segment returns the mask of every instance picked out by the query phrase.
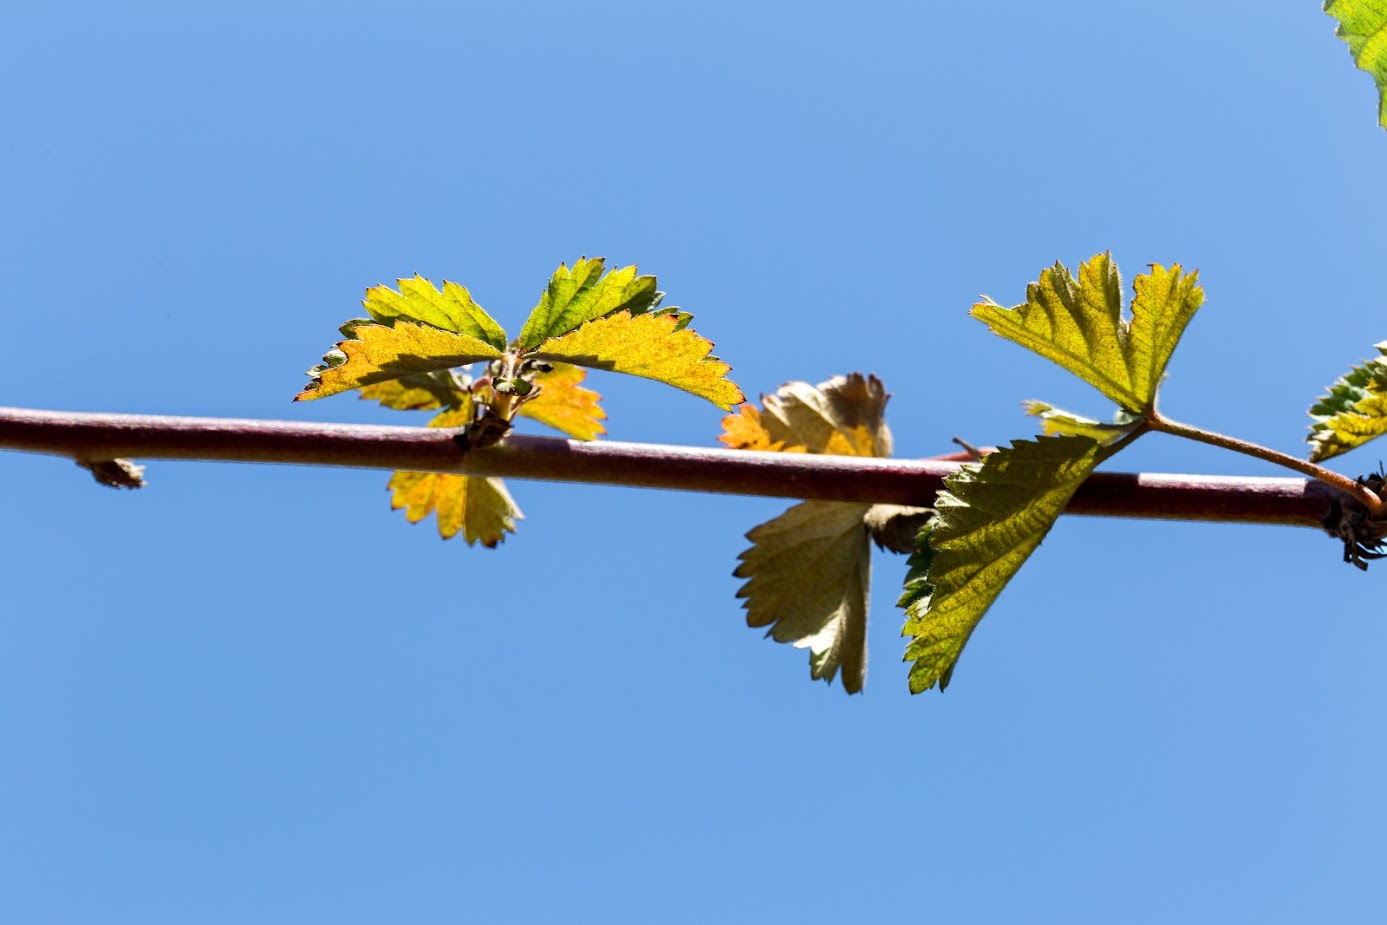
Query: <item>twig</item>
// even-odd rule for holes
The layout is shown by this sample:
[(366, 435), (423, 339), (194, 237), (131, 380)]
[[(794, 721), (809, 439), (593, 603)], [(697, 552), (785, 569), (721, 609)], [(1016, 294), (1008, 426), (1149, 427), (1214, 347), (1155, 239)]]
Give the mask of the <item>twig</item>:
[[(0, 448), (58, 455), (87, 462), (124, 458), (254, 462), (451, 472), (493, 476), (793, 498), (930, 506), (946, 477), (958, 469), (958, 462), (849, 457), (511, 436), (494, 446), (464, 453), (456, 446), (451, 429), (42, 411), (0, 407)], [(1320, 526), (1336, 494), (1319, 482), (1288, 478), (1240, 478), (1181, 475), (1099, 473), (1091, 476), (1071, 501), (1067, 513), (1181, 520)]]

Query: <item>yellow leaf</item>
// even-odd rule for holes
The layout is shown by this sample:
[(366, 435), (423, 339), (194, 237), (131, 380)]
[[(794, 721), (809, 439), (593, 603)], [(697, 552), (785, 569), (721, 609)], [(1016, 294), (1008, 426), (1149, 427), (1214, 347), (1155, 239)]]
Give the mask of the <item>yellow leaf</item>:
[(447, 331), (428, 325), (409, 322), (397, 322), (392, 325), (360, 323), (343, 328), (352, 338), (339, 343), (334, 351), (325, 356), (325, 364), (308, 371), (314, 378), (294, 400), (314, 399), (397, 378), (447, 369), (502, 356), (502, 351), (470, 335)]
[(470, 381), (465, 375), (453, 370), (442, 370), (429, 373), (413, 375), (368, 385), (360, 390), (360, 399), (379, 401), (383, 406), (397, 410), (429, 410), (441, 408), (459, 408), (471, 402)]
[(718, 438), (732, 448), (841, 455), (886, 457), (891, 454), (892, 439), (884, 419), (884, 409), (889, 396), (878, 377), (854, 373), (847, 376), (837, 376), (814, 387), (804, 382), (789, 382), (771, 395), (762, 397), (764, 412), (748, 405), (723, 420), (725, 433)]
[(515, 521), (523, 516), (500, 479), (457, 474), (399, 471), (392, 476), (388, 487), (393, 491), (392, 508), (404, 508), (407, 521), (417, 523), (432, 512), (436, 513), (439, 533), (446, 540), (461, 532), (469, 546), (479, 541), (486, 547), (493, 548), (503, 540), (505, 532), (515, 532)]
[(774, 441), (762, 421), (761, 412), (752, 404), (748, 403), (740, 406), (736, 412), (723, 419), (724, 433), (717, 438), (731, 449), (790, 452), (807, 452), (806, 448), (802, 446), (787, 447), (783, 441)]
[(654, 379), (707, 399), (726, 411), (744, 399), (740, 390), (724, 376), (731, 368), (710, 354), (713, 344), (691, 330), (678, 328), (681, 319), (675, 314), (632, 314), (624, 310), (612, 315), (585, 323), (572, 332), (546, 341), (527, 354), (527, 358), (556, 361)]
[(600, 421), (607, 417), (599, 405), (600, 394), (580, 386), (586, 376), (586, 370), (569, 364), (557, 363), (550, 372), (536, 373), (532, 382), (539, 387), (537, 394), (519, 407), (518, 414), (535, 420), (580, 440), (591, 440), (606, 431)]
[[(393, 474), (388, 486), (393, 493), (392, 508), (405, 510), (406, 520), (415, 524), (436, 512), (439, 534), (446, 540), (461, 532), (469, 546), (479, 541), (488, 548), (493, 548), (503, 540), (505, 532), (515, 532), (515, 521), (524, 517), (500, 479), (449, 473), (398, 471)], [(430, 421), (428, 426), (444, 428), (463, 427), (472, 421), (473, 411), (470, 400), (465, 407), (445, 410)]]

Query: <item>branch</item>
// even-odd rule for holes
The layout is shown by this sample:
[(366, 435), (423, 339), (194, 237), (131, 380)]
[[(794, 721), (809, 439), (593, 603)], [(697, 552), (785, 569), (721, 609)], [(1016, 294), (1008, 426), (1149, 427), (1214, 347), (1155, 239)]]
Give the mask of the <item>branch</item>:
[[(122, 458), (199, 460), (297, 464), (426, 471), (806, 499), (931, 506), (944, 480), (961, 464), (942, 460), (901, 460), (767, 452), (514, 436), (486, 449), (463, 452), (452, 439), (453, 431), (431, 428), (41, 411), (0, 407), (0, 448), (65, 456), (86, 463)], [(1180, 520), (1319, 526), (1337, 494), (1319, 482), (1298, 479), (1149, 474), (1096, 473), (1078, 490), (1066, 513)]]

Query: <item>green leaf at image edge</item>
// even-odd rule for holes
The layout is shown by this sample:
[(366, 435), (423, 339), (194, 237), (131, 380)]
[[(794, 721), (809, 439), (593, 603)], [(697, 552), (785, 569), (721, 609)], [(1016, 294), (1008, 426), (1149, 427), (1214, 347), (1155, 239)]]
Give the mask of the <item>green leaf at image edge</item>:
[(1314, 421), (1307, 440), (1312, 446), (1310, 461), (1318, 462), (1335, 457), (1387, 433), (1387, 340), (1374, 346), (1382, 355), (1359, 364), (1330, 386), (1328, 394), (1320, 398), (1309, 412)]
[(1379, 124), (1387, 130), (1387, 0), (1325, 0), (1323, 11), (1338, 21), (1336, 35), (1345, 42), (1356, 65), (1374, 78), (1379, 94)]
[(936, 514), (928, 541), (934, 553), (923, 578), (913, 569), (902, 600), (908, 615), (902, 634), (911, 637), (904, 659), (911, 661), (910, 688), (913, 693), (948, 684), (960, 653), (990, 606), (1049, 531), (1075, 491), (1110, 452), (1091, 439), (1080, 436), (1063, 436), (1016, 442), (951, 475), (936, 501)]

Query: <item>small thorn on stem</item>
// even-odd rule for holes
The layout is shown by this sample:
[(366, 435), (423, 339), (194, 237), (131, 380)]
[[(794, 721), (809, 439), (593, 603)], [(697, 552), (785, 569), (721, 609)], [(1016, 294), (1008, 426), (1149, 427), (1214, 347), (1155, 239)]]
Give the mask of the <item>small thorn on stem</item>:
[(959, 437), (956, 436), (952, 438), (952, 442), (962, 447), (973, 461), (982, 461), (985, 454), (973, 445)]

